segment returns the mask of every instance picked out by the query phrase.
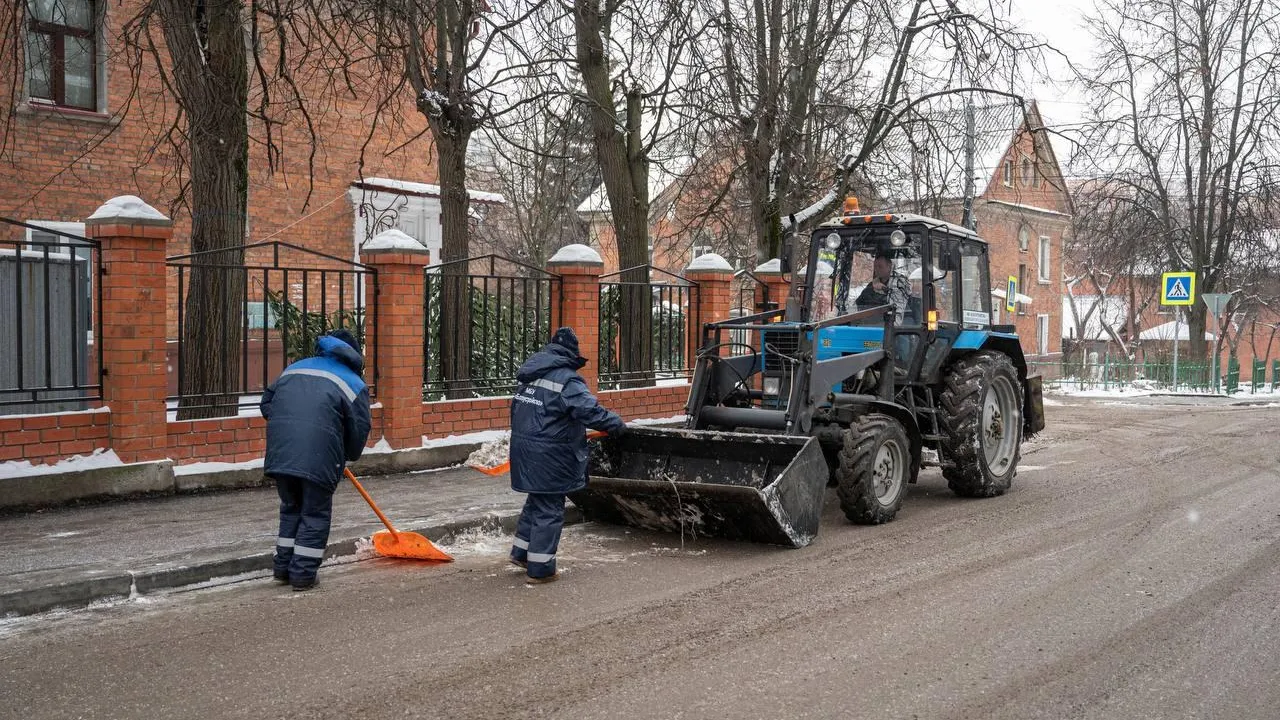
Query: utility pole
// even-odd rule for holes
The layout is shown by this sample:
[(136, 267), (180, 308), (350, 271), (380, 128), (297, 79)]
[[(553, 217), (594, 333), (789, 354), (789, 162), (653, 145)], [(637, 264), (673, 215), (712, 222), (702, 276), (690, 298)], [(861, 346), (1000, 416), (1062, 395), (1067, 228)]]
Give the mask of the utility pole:
[(971, 230), (977, 229), (973, 211), (975, 188), (974, 174), (975, 170), (976, 140), (976, 116), (972, 93), (966, 93), (964, 110), (965, 118), (965, 169), (962, 226)]

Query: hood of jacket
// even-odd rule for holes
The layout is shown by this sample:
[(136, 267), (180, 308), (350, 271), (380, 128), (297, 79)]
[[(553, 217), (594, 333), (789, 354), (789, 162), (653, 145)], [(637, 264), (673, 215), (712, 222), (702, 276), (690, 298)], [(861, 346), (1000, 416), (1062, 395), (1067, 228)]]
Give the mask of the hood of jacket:
[(576, 371), (586, 365), (586, 360), (562, 345), (552, 343), (545, 346), (529, 358), (520, 368), (517, 375), (517, 380), (523, 384), (543, 377), (552, 370), (564, 368)]
[(317, 339), (316, 346), (316, 354), (325, 357), (334, 358), (349, 367), (358, 374), (362, 372), (364, 364), (361, 354), (345, 342), (333, 336), (325, 335)]

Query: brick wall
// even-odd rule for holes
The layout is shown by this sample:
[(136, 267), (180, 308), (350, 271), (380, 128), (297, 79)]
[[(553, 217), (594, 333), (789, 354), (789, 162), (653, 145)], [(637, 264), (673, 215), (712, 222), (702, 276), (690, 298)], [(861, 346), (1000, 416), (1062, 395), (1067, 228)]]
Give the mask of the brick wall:
[(0, 417), (0, 462), (16, 460), (28, 460), (35, 463), (79, 455), (87, 455), (98, 449), (107, 449), (110, 414), (104, 411), (77, 412), (24, 416)]

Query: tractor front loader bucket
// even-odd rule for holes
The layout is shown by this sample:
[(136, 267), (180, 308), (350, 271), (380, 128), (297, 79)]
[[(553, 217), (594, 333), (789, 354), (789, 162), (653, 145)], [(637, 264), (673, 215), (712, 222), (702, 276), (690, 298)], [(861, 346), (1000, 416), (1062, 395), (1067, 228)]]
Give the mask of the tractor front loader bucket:
[(817, 533), (829, 471), (816, 438), (693, 430), (635, 428), (619, 438), (593, 441), (588, 488), (569, 496), (587, 519), (696, 536), (711, 536), (798, 547), (808, 545)]

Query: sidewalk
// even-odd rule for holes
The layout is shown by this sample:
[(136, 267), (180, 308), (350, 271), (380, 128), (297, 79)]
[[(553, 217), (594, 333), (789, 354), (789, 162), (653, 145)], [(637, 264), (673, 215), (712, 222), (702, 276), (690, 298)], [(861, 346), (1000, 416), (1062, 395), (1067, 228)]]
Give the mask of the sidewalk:
[[(117, 502), (92, 506), (53, 509), (0, 518), (0, 616), (30, 614), (60, 607), (83, 607), (96, 600), (150, 592), (243, 573), (269, 575), (277, 522), (278, 500), (274, 487)], [(471, 528), (498, 524), (512, 530), (524, 497), (509, 490), (509, 475), (491, 477), (465, 467), (360, 479), (362, 483), (398, 529), (421, 532), (434, 541)], [(343, 482), (334, 498), (333, 524), (326, 557), (354, 555), (357, 542), (383, 527), (350, 483)]]

